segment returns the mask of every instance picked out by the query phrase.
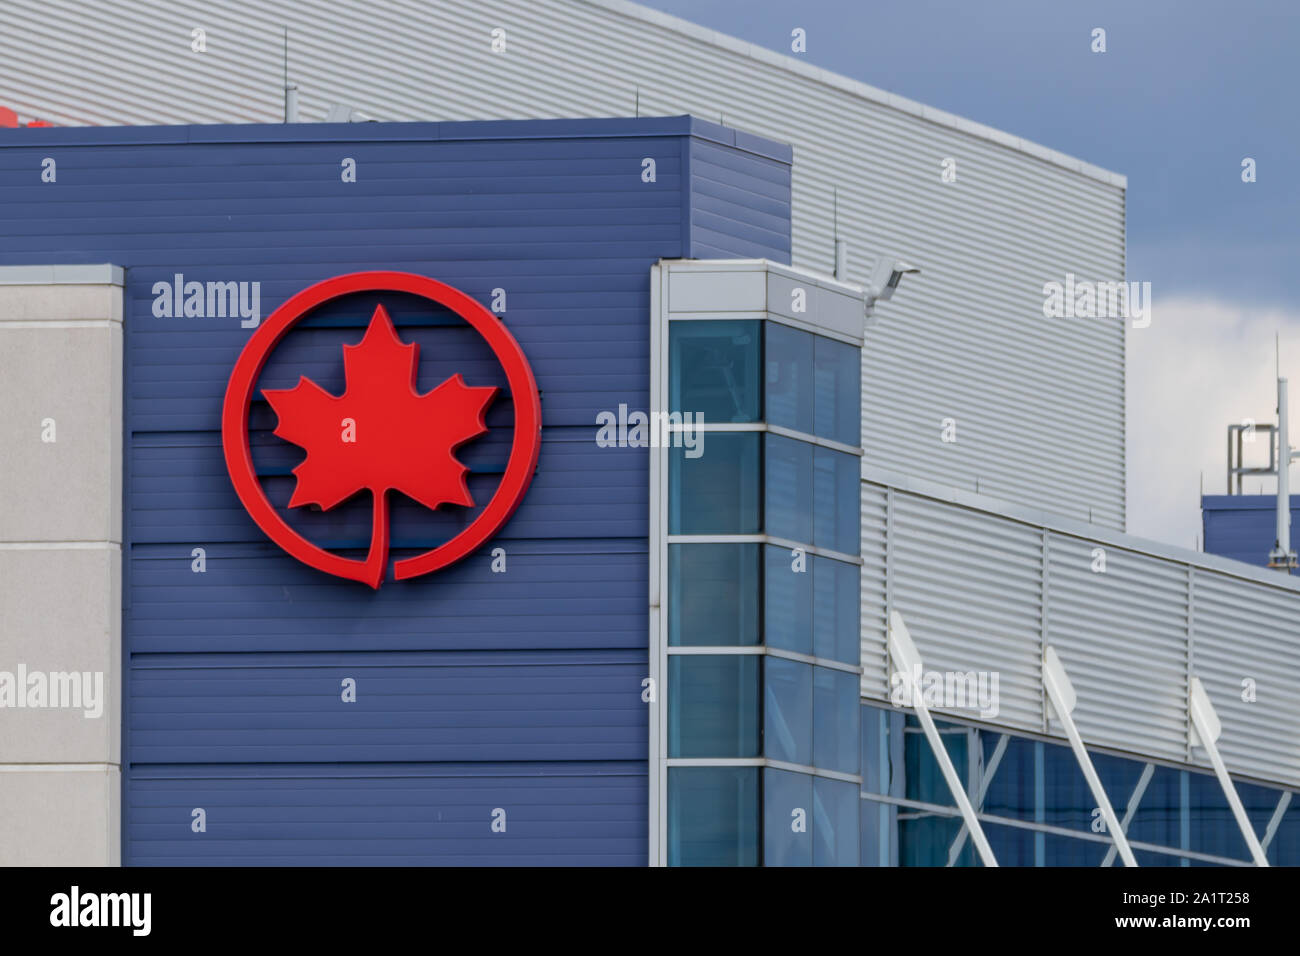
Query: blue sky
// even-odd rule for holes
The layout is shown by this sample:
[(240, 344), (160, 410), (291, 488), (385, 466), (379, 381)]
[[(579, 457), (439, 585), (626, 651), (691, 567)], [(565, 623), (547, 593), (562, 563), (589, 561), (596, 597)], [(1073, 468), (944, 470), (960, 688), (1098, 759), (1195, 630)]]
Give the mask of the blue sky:
[[(1129, 277), (1152, 282), (1156, 296), (1203, 293), (1259, 305), (1299, 307), (1300, 297), (1290, 283), (1300, 257), (1300, 179), (1288, 165), (1300, 157), (1300, 112), (1295, 101), (1300, 58), (1300, 4), (1289, 0), (1087, 0), (994, 0), (990, 3), (949, 0), (743, 0), (641, 0), (647, 6), (788, 54), (790, 30), (799, 25), (808, 32), (808, 62), (1001, 129), (1128, 176)], [(1247, 155), (1257, 160), (1258, 181), (1247, 186), (1240, 180), (1240, 162)], [(1107, 30), (1107, 53), (1090, 52), (1092, 28)]]
[[(1274, 421), (1274, 336), (1281, 340), (1283, 374), (1300, 379), (1300, 179), (1290, 165), (1300, 159), (1300, 111), (1295, 102), (1300, 71), (1300, 0), (887, 0), (639, 0), (656, 9), (787, 54), (793, 27), (807, 30), (807, 60), (813, 64), (1022, 137), (1127, 176), (1128, 279), (1152, 283), (1153, 325), (1128, 335), (1128, 531), (1191, 548), (1201, 540), (1200, 490), (1223, 493), (1224, 430), (1231, 421)], [(1093, 28), (1106, 29), (1106, 53), (1091, 52)], [(1242, 183), (1241, 162), (1255, 158), (1257, 182)], [(1291, 420), (1300, 422), (1300, 388), (1292, 387)], [(1273, 483), (1255, 480), (1246, 491), (1272, 491)]]

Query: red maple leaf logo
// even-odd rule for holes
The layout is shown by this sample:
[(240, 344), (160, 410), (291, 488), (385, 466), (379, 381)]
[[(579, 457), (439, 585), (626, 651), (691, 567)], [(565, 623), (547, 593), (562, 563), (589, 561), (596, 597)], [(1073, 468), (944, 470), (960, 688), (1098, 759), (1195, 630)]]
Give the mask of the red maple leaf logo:
[(308, 451), (305, 459), (292, 471), (298, 480), (288, 507), (315, 504), (328, 511), (364, 489), (373, 494), (372, 537), (366, 563), (366, 582), (376, 589), (384, 578), (389, 540), (387, 492), (394, 489), (433, 510), (447, 503), (470, 507), (474, 504), (466, 483), (467, 468), (453, 454), (461, 444), (488, 431), (483, 417), (498, 388), (467, 386), (459, 372), (423, 396), (416, 391), (419, 345), (401, 342), (382, 304), (375, 311), (360, 344), (342, 346), (346, 386), (343, 396), (334, 397), (304, 375), (294, 388), (262, 391), (279, 418), (274, 434)]

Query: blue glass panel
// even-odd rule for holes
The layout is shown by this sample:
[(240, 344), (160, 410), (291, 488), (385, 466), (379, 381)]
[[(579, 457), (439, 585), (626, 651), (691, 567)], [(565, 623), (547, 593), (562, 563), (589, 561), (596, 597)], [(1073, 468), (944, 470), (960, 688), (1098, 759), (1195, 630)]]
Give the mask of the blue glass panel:
[(857, 556), (860, 546), (860, 461), (857, 457), (817, 446), (813, 451), (813, 490), (812, 497), (813, 519), (812, 543), (817, 546)]
[[(1101, 820), (1098, 805), (1071, 748), (1044, 743), (1043, 748), (1044, 806), (1040, 821), (1052, 825), (1074, 830), (1093, 832), (1094, 822)], [(1117, 813), (1121, 815), (1141, 772), (1141, 764), (1095, 753), (1090, 756), (1104, 783), (1112, 784), (1107, 794), (1113, 807), (1119, 806)]]
[(700, 457), (688, 458), (688, 448), (670, 449), (669, 466), (669, 533), (674, 534), (751, 534), (760, 532), (760, 433), (725, 434), (708, 433)]
[[(1189, 776), (1189, 805), (1190, 849), (1196, 852), (1242, 860), (1252, 859), (1248, 847), (1217, 778), (1212, 775), (1191, 772)], [(1235, 787), (1257, 836), (1263, 833), (1277, 803), (1278, 792), (1236, 780)]]
[(860, 610), (861, 576), (858, 566), (819, 556), (812, 556), (813, 652), (815, 656), (832, 659), (857, 666), (860, 661)]
[[(898, 817), (898, 853), (900, 866), (947, 866), (951, 847), (962, 825), (960, 818), (900, 806)], [(973, 847), (967, 837), (955, 865), (965, 866), (977, 863)]]
[[(1080, 839), (1053, 834), (1043, 834), (1042, 839), (1045, 867), (1099, 867), (1113, 844), (1107, 842)], [(1123, 866), (1117, 855), (1112, 861), (1112, 866)]]
[(857, 866), (859, 862), (859, 847), (860, 793), (857, 784), (817, 776), (813, 781), (813, 801), (812, 826), (814, 853), (812, 862), (817, 866)]
[(856, 447), (860, 443), (860, 421), (861, 353), (858, 347), (819, 336), (815, 336), (815, 415), (814, 434)]
[(764, 681), (764, 757), (804, 765), (812, 765), (812, 666), (798, 662), (768, 657), (765, 664)]
[(904, 795), (905, 771), (903, 726), (906, 718), (902, 712), (865, 705), (861, 707), (862, 714), (861, 769), (864, 792), (883, 794), (900, 798)]
[(860, 680), (856, 674), (814, 666), (813, 764), (819, 768), (854, 774), (859, 772)]
[(812, 543), (813, 506), (812, 487), (812, 462), (814, 446), (807, 443), (769, 434), (766, 441), (765, 456), (764, 492), (766, 531), (771, 535), (802, 543)]
[[(1005, 825), (983, 822), (982, 827), (994, 856), (1000, 866), (1013, 867), (1031, 867), (1036, 865), (1036, 837), (1042, 836), (1027, 829)], [(956, 865), (967, 866), (983, 866), (968, 834), (964, 839), (961, 857)]]
[[(904, 796), (908, 799), (954, 807), (956, 803), (927, 740), (914, 716), (907, 715), (904, 740), (905, 766)], [(967, 728), (936, 722), (946, 749), (964, 783), (964, 768), (968, 767), (968, 749), (970, 745), (970, 735)]]
[[(1036, 815), (1035, 779), (1036, 771), (1036, 747), (1034, 741), (1007, 734), (1007, 744), (988, 786), (982, 806), (984, 812), (1024, 820), (1034, 820)], [(980, 734), (980, 741), (983, 753), (983, 765), (986, 769), (993, 764), (1002, 734), (987, 731)]]
[(758, 655), (674, 655), (669, 657), (668, 722), (670, 757), (753, 757), (759, 755), (758, 692)]
[(1274, 837), (1266, 851), (1270, 863), (1277, 866), (1300, 866), (1300, 796), (1292, 792), (1287, 809), (1286, 808)]
[(860, 798), (861, 809), (860, 820), (860, 866), (894, 867), (899, 866), (897, 833), (899, 808), (895, 805)]
[(755, 544), (708, 543), (704, 544), (670, 544), (668, 548), (669, 572), (669, 645), (703, 645), (722, 646), (753, 645), (759, 642), (760, 616), (759, 599), (761, 579), (759, 563), (759, 546)]
[(812, 776), (768, 768), (763, 773), (764, 861), (766, 866), (807, 866), (813, 863), (813, 807)]
[(758, 767), (669, 767), (667, 784), (668, 860), (670, 866), (754, 866), (758, 864), (759, 828)]
[(702, 414), (706, 423), (749, 423), (761, 420), (760, 346), (758, 321), (720, 321), (670, 322), (670, 362), (669, 411)]
[(810, 333), (774, 322), (767, 322), (765, 355), (766, 369), (765, 393), (767, 422), (811, 434), (814, 429), (814, 336)]
[(1139, 867), (1180, 867), (1190, 865), (1190, 861), (1176, 855), (1159, 853), (1135, 848), (1134, 855)]
[(797, 565), (790, 549), (773, 546), (765, 546), (764, 616), (764, 641), (767, 645), (806, 654), (812, 654), (812, 620), (811, 609), (815, 570), (812, 563), (813, 557), (805, 553)]
[(1148, 843), (1177, 849), (1183, 847), (1182, 842), (1181, 784), (1183, 772), (1156, 764), (1153, 775), (1127, 831), (1127, 835), (1131, 841)]

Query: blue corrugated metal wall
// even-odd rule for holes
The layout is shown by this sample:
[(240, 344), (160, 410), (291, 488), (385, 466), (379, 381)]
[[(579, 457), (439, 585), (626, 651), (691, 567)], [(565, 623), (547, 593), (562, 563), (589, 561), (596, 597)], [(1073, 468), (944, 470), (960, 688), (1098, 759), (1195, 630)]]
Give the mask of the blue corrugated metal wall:
[[(1204, 551), (1259, 566), (1267, 566), (1269, 553), (1276, 539), (1276, 495), (1207, 495), (1202, 497)], [(1292, 495), (1290, 500), (1293, 551), (1300, 545), (1300, 495)]]
[[(764, 257), (789, 262), (790, 149), (711, 124), (683, 117), (633, 120), (0, 131), (0, 264), (110, 262), (126, 267), (126, 480), (124, 564), (124, 862), (129, 864), (642, 863), (646, 860), (646, 714), (639, 684), (646, 671), (647, 461), (644, 449), (599, 449), (593, 442), (597, 411), (648, 404), (649, 266), (660, 257)], [(505, 321), (528, 355), (542, 394), (544, 440), (536, 477), (522, 506), (493, 545), (507, 549), (507, 573), (492, 573), (488, 548), (437, 575), (371, 589), (307, 569), (266, 541), (235, 499), (220, 452), (219, 407), (232, 364), (250, 333), (236, 319), (154, 318), (152, 285), (159, 281), (261, 281), (263, 317), (296, 291), (332, 275), (367, 269), (407, 270), (441, 279), (489, 305), (494, 287), (507, 290)], [(290, 387), (302, 372), (336, 395), (343, 387), (340, 344), (358, 341), (375, 300), (363, 296), (323, 311), (286, 339), (263, 375), (259, 387)], [(403, 339), (422, 342), (421, 390), (459, 369), (476, 385), (501, 381), (483, 345), (446, 315), (413, 301), (386, 296)], [(268, 435), (275, 419), (261, 402), (250, 424), (256, 462), (272, 501), (286, 503), (300, 451)], [(363, 553), (368, 540), (368, 495), (358, 505), (291, 519), (321, 545)], [(394, 549), (429, 547), (455, 533), (465, 521), (405, 506), (393, 508)], [(475, 501), (485, 504), (503, 467), (509, 432), (490, 434), (463, 449)], [(39, 183), (40, 160), (57, 158), (57, 184)], [(510, 402), (496, 402), (488, 426), (510, 425)], [(357, 703), (341, 702), (343, 678), (357, 680)], [(340, 181), (343, 158), (357, 160), (357, 182)], [(206, 573), (191, 571), (192, 548), (206, 548)], [(642, 182), (642, 158), (656, 159), (656, 183)], [(207, 832), (191, 831), (192, 809), (205, 809)], [(506, 810), (506, 832), (491, 830), (494, 809)]]

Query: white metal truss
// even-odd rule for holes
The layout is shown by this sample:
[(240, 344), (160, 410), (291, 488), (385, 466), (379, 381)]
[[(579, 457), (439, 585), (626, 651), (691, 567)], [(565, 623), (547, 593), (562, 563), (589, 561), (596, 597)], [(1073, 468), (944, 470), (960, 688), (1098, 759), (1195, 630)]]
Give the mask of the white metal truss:
[(998, 864), (977, 817), (933, 720), (923, 696), (919, 679), (923, 669), (922, 658), (910, 636), (900, 614), (895, 610), (890, 614), (889, 646), (896, 672), (907, 675), (911, 703), (921, 723), (936, 759), (963, 818), (982, 861), (985, 866), (994, 867)]
[(1064, 728), (1074, 754), (1101, 812), (1116, 849), (1127, 867), (1134, 867), (1138, 865), (1120, 823), (1115, 814), (1085, 747), (1072, 717), (1077, 697), (1069, 678), (1053, 647), (1046, 644), (1043, 655), (1042, 680), (1049, 699), (1049, 716), (1055, 716)]
[(1251, 824), (1217, 747), (1217, 742), (1222, 730), (1221, 723), (1199, 677), (1193, 676), (1190, 682), (1188, 707), (1190, 719), (1189, 740), (1192, 747), (1201, 746), (1206, 750), (1217, 777), (1256, 865), (1265, 867), (1269, 866), (1262, 846)]

